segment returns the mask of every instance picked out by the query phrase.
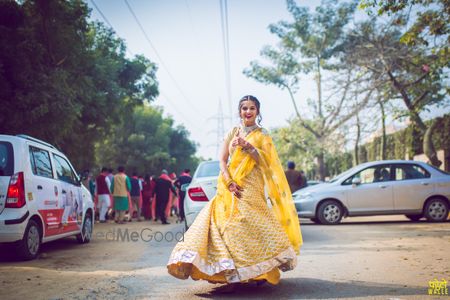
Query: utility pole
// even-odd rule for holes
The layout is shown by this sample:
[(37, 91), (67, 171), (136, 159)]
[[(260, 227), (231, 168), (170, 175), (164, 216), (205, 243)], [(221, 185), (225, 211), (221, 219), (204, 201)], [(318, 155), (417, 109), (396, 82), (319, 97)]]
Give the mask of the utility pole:
[(218, 157), (221, 145), (222, 145), (224, 135), (225, 135), (224, 121), (225, 119), (223, 112), (222, 103), (221, 99), (219, 98), (218, 106), (218, 110), (217, 114), (208, 119), (212, 119), (217, 120), (217, 126), (216, 130), (213, 130), (208, 133), (215, 133), (216, 135), (216, 142), (215, 144), (211, 144), (208, 146), (215, 146), (216, 148), (216, 157)]

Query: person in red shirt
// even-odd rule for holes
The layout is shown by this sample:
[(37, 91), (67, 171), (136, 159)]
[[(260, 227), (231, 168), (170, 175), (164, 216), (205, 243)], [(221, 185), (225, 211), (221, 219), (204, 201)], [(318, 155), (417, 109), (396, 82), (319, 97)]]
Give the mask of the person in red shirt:
[(142, 213), (145, 219), (147, 220), (151, 220), (152, 218), (152, 211), (151, 207), (152, 203), (152, 197), (155, 186), (155, 181), (149, 176), (151, 175), (146, 175), (144, 180), (142, 194)]
[(110, 200), (110, 187), (111, 183), (108, 177), (108, 168), (103, 167), (100, 174), (96, 177), (96, 183), (95, 192), (98, 200), (97, 207), (99, 211), (99, 218), (101, 223), (106, 223), (106, 216), (108, 209), (111, 205)]

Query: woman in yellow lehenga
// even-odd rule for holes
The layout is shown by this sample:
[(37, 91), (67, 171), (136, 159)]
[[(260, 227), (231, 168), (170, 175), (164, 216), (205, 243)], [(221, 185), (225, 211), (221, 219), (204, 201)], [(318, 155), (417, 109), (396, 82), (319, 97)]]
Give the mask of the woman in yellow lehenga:
[(170, 274), (181, 279), (191, 278), (195, 280), (203, 279), (213, 283), (234, 283), (256, 281), (277, 284), (281, 278), (279, 270), (286, 271), (295, 268), (302, 240), (298, 217), (284, 172), (271, 138), (266, 131), (255, 122), (260, 120), (260, 103), (255, 96), (244, 96), (239, 103), (239, 114), (242, 121), (241, 125), (232, 129), (225, 139), (220, 159), (221, 174), (218, 179), (217, 194), (201, 211), (192, 225), (185, 234), (183, 240), (176, 245), (170, 257), (167, 267)]

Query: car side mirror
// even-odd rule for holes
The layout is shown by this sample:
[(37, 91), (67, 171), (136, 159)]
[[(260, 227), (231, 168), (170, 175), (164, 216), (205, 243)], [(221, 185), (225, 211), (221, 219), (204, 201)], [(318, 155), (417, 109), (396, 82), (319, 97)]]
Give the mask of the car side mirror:
[(360, 185), (361, 183), (361, 179), (356, 177), (352, 179), (352, 185)]

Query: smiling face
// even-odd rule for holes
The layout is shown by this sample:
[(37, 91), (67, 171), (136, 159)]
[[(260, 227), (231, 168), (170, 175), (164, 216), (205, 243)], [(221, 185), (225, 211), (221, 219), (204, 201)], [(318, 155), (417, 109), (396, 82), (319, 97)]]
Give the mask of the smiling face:
[(256, 124), (256, 119), (259, 113), (258, 109), (254, 101), (250, 100), (246, 100), (241, 102), (240, 109), (240, 118), (242, 119), (245, 126), (252, 126)]

